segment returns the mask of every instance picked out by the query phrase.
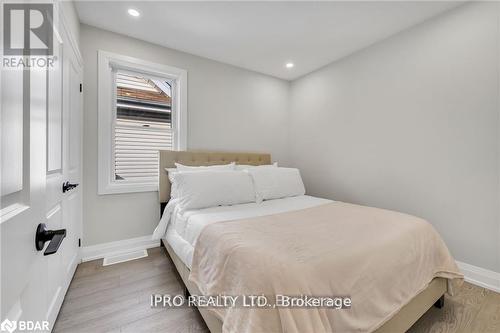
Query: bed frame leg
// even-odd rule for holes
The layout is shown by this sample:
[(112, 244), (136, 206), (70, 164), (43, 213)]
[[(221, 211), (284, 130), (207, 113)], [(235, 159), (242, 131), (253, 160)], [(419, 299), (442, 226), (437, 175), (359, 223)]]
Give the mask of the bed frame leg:
[(445, 297), (444, 295), (442, 296), (435, 302), (434, 306), (439, 309), (443, 308), (445, 301)]

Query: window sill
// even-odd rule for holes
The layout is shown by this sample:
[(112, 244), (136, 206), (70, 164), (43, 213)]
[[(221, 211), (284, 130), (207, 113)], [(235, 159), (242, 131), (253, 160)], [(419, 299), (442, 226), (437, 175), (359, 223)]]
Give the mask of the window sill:
[(133, 184), (129, 183), (123, 184), (113, 182), (99, 187), (98, 191), (98, 195), (120, 194), (127, 193), (153, 192), (158, 191), (158, 185), (151, 183), (143, 183)]

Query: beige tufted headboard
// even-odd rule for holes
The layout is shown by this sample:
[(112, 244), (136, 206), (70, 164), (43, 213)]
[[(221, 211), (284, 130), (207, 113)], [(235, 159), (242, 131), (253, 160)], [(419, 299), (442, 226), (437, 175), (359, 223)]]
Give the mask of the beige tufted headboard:
[(236, 162), (236, 164), (255, 165), (260, 165), (271, 164), (271, 154), (234, 152), (215, 152), (193, 151), (176, 151), (162, 150), (158, 153), (160, 154), (159, 173), (159, 197), (160, 203), (166, 203), (170, 198), (170, 190), (171, 186), (166, 169), (164, 168), (175, 168), (175, 163), (178, 163), (191, 166), (203, 166), (221, 164), (227, 164), (231, 162)]

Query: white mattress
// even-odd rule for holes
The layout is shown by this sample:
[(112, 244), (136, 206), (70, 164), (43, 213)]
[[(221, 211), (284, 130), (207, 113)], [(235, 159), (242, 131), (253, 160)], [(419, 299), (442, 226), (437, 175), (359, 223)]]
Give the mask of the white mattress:
[(224, 221), (262, 216), (303, 209), (312, 207), (331, 202), (331, 200), (304, 195), (302, 196), (292, 197), (265, 201), (261, 203), (252, 203), (229, 206), (221, 206), (197, 210), (193, 210), (181, 212), (176, 207), (166, 208), (159, 225), (167, 225), (167, 229), (164, 237), (174, 251), (187, 266), (191, 268), (192, 257), (195, 243), (203, 227), (209, 224)]

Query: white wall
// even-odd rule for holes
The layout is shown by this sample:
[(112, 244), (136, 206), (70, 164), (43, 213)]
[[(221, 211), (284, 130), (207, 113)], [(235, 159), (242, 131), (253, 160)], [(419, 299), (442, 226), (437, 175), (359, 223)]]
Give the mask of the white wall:
[(463, 6), (341, 60), (293, 82), (291, 87), (290, 156), (293, 165), (301, 168), (308, 193), (344, 201), (386, 208), (417, 215), (430, 221), (442, 235), (456, 259), (480, 267), (500, 271), (499, 246), (499, 92), (498, 11), (496, 3), (476, 3)]
[(274, 160), (286, 164), (288, 150), (287, 123), (289, 83), (285, 81), (202, 58), (88, 26), (81, 25), (81, 47), (85, 65), (84, 70), (84, 227), (83, 242), (85, 246), (142, 236), (151, 234), (159, 219), (159, 205), (156, 192), (97, 196), (97, 53), (99, 49), (185, 69), (188, 71), (188, 149), (206, 149), (210, 150), (270, 152)]

